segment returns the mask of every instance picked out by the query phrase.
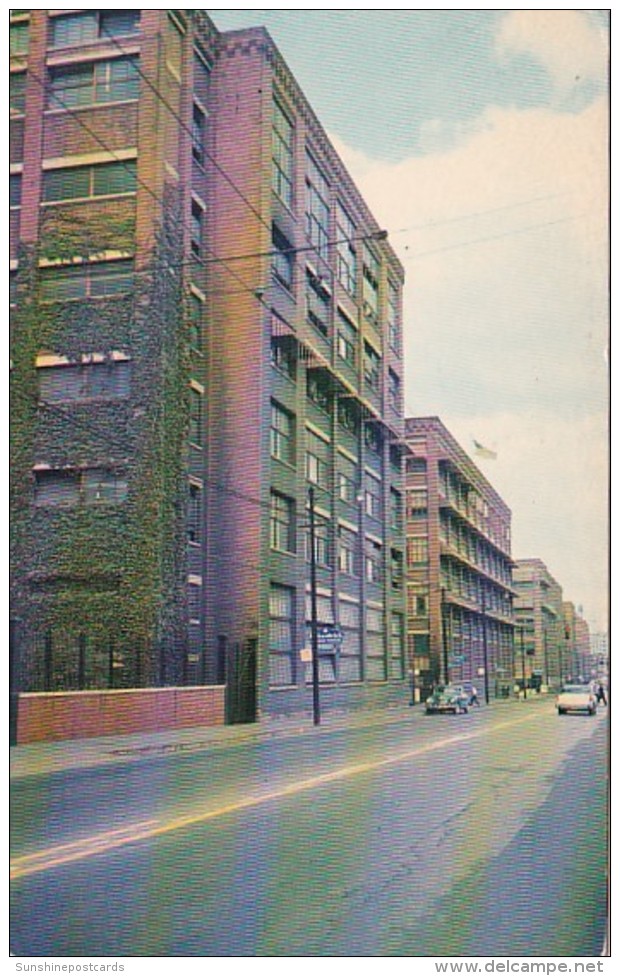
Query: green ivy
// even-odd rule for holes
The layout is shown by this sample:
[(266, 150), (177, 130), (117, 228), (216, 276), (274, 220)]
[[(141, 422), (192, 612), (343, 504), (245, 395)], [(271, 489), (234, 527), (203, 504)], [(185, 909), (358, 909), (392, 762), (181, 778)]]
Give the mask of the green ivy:
[[(75, 641), (82, 634), (92, 646), (110, 643), (121, 649), (126, 663), (121, 683), (126, 686), (181, 682), (187, 632), (185, 533), (187, 494), (186, 448), (189, 417), (189, 314), (178, 269), (180, 249), (178, 229), (172, 219), (159, 236), (149, 268), (141, 270), (132, 295), (101, 300), (41, 303), (38, 285), (40, 256), (52, 260), (92, 253), (83, 227), (46, 229), (45, 251), (23, 250), (19, 260), (17, 307), (13, 318), (11, 464), (12, 612), (20, 621), (21, 666), (26, 687), (42, 691), (41, 649), (48, 631), (54, 638), (55, 670), (64, 671), (63, 655), (75, 655)], [(130, 398), (106, 404), (39, 405), (37, 396), (36, 355), (43, 350), (75, 358), (85, 353), (123, 348), (134, 361)], [(112, 463), (127, 471), (129, 493), (124, 504), (38, 508), (34, 507), (32, 467), (39, 460), (54, 466)], [(98, 237), (98, 252), (110, 247), (130, 246), (117, 228)]]

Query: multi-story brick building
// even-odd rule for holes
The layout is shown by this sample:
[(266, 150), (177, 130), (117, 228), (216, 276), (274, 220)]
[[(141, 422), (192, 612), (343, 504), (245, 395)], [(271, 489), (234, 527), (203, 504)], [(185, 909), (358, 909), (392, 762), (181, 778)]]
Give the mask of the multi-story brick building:
[(405, 420), (405, 438), (411, 452), (406, 461), (406, 533), (408, 662), (419, 697), (434, 683), (471, 681), (489, 697), (509, 695), (513, 672), (513, 632), (511, 566), (511, 514), (507, 505), (437, 417), (424, 417)]
[(308, 666), (299, 657), (307, 639), (309, 589), (308, 488), (315, 488), (318, 622), (342, 627), (342, 650), (321, 656), (320, 673), (334, 703), (366, 696), (369, 684), (384, 690), (403, 680), (404, 613), (401, 460), (402, 414), (401, 267), (268, 34), (261, 29), (220, 34), (202, 11), (13, 11), (11, 19), (11, 231), (13, 410), (13, 614), (17, 623), (21, 688), (45, 690), (228, 682), (234, 715), (251, 718), (256, 708), (295, 708), (308, 703)]
[(565, 676), (566, 641), (563, 617), (562, 588), (553, 577), (542, 560), (535, 558), (517, 560), (513, 572), (513, 581), (516, 593), (514, 604), (516, 626), (525, 650), (527, 666), (526, 677), (533, 687), (557, 687)]

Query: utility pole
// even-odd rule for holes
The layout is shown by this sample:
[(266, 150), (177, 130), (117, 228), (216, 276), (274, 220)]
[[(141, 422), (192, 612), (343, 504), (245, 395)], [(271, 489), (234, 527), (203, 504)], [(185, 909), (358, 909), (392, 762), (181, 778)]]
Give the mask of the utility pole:
[(523, 691), (524, 701), (527, 697), (526, 679), (525, 662), (524, 632), (524, 625), (522, 624), (519, 629), (520, 635), (521, 651), (522, 673)]
[(487, 633), (486, 620), (486, 587), (484, 583), (482, 585), (482, 625), (483, 647), (484, 679), (485, 703), (489, 705), (489, 686), (488, 663)]
[(448, 651), (448, 639), (447, 616), (447, 611), (445, 595), (446, 592), (443, 586), (440, 590), (441, 601), (440, 612), (442, 636), (443, 666), (443, 681), (446, 686), (449, 682)]
[(317, 591), (316, 576), (315, 519), (314, 496), (314, 489), (311, 485), (308, 490), (309, 510), (310, 554), (311, 613), (311, 638), (312, 660), (313, 708), (313, 720), (315, 727), (320, 724), (319, 673), (318, 636)]

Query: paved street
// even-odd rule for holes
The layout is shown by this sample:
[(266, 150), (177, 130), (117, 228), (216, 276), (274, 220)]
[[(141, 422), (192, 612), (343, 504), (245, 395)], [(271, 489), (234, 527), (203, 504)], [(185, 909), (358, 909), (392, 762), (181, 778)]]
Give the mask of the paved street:
[(12, 950), (18, 955), (579, 955), (598, 955), (603, 947), (606, 914), (607, 716), (557, 718), (551, 699), (482, 707), (464, 716), (425, 716), (420, 709), (401, 709), (346, 728), (285, 724), (276, 733), (248, 734), (219, 729), (201, 744), (200, 729), (178, 749), (109, 750), (104, 761), (37, 774), (18, 762), (12, 784)]

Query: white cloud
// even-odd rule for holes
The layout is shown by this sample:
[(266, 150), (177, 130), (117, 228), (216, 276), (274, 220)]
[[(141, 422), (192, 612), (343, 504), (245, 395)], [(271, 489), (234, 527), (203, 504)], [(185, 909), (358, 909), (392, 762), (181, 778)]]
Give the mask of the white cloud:
[(533, 56), (545, 66), (553, 84), (556, 97), (561, 98), (574, 89), (575, 85), (590, 80), (603, 85), (606, 79), (607, 53), (608, 44), (605, 34), (594, 26), (587, 11), (573, 10), (512, 10), (503, 18), (496, 41), (496, 48), (500, 57), (508, 58), (512, 55), (525, 53)]
[(565, 597), (583, 606), (592, 623), (605, 629), (607, 586), (607, 365), (603, 354), (608, 342), (607, 271), (608, 174), (606, 105), (602, 97), (580, 113), (490, 108), (458, 146), (393, 164), (373, 160), (334, 141), (357, 184), (405, 265), (406, 404), (409, 415), (438, 414), (466, 450), (471, 451), (471, 437), (498, 449), (498, 461), (487, 465), (484, 471), (512, 509), (516, 555), (543, 558), (564, 589)]

